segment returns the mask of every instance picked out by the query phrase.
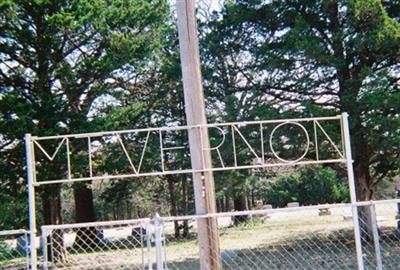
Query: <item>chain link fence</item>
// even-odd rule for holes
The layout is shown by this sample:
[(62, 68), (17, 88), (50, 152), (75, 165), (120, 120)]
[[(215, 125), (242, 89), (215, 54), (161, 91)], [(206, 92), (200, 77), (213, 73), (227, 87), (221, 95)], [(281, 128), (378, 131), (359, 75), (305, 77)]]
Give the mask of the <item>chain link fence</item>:
[[(330, 269), (356, 269), (356, 259), (353, 222), (351, 214), (351, 207), (342, 205), (333, 205), (328, 208), (324, 207), (275, 209), (267, 211), (251, 211), (244, 213), (227, 213), (218, 215), (220, 257), (222, 269), (319, 269), (323, 268)], [(197, 249), (197, 227), (196, 219), (191, 218), (192, 233), (185, 239), (174, 238), (171, 221), (175, 218), (165, 218), (164, 232), (166, 240), (166, 258), (167, 269), (199, 269), (199, 261)]]
[[(353, 214), (351, 205), (339, 204), (319, 206), (274, 209), (263, 211), (247, 211), (243, 213), (223, 213), (215, 215), (218, 220), (219, 228), (219, 242), (221, 266), (222, 269), (318, 269), (363, 269), (357, 265), (357, 260)], [(357, 203), (356, 207), (359, 215), (359, 224), (362, 247), (362, 259), (365, 269), (399, 269), (400, 261), (400, 232), (399, 201)], [(176, 218), (164, 218), (164, 233), (166, 241), (165, 252), (165, 269), (200, 269), (200, 262), (198, 254), (197, 229), (197, 221), (200, 217)], [(174, 237), (172, 222), (182, 222), (188, 219), (191, 225), (191, 232), (185, 239)], [(199, 247), (205, 249), (209, 247)]]
[[(216, 221), (218, 225), (218, 233), (208, 243), (218, 243), (218, 255), (209, 258), (225, 270), (289, 269), (362, 269), (357, 263), (356, 240), (353, 214), (354, 209), (358, 209), (360, 238), (362, 247), (362, 259), (365, 269), (399, 269), (400, 261), (399, 199), (389, 201), (361, 202), (354, 205), (348, 204), (340, 204), (258, 210), (178, 217), (160, 217), (156, 215), (153, 219), (149, 219), (43, 226), (42, 231), (40, 269), (82, 269), (101, 270), (122, 269), (171, 270), (180, 269), (187, 270), (200, 269), (201, 260), (199, 254), (206, 254), (211, 247), (202, 245), (198, 238), (199, 224), (204, 224), (206, 219)], [(27, 246), (28, 232), (23, 231), (0, 232), (0, 269), (29, 269)], [(185, 224), (185, 234), (178, 233)]]
[(143, 219), (139, 220), (134, 220), (77, 224), (54, 226), (46, 226), (42, 227), (42, 250), (43, 258), (42, 269), (94, 269), (98, 270), (119, 269), (145, 269), (145, 265), (149, 265), (149, 255), (151, 251), (151, 245), (146, 241), (152, 241), (151, 237), (153, 229), (148, 219)]
[(379, 242), (380, 252), (383, 269), (398, 269), (400, 264), (400, 204), (376, 204), (377, 221), (377, 225), (379, 236)]
[(28, 238), (29, 232), (25, 230), (13, 230), (11, 231), (0, 231), (0, 269), (18, 270), (27, 269), (29, 268)]
[(367, 203), (363, 206), (359, 206), (361, 235), (363, 250), (363, 258), (366, 269), (376, 269), (380, 270), (385, 269), (399, 269), (400, 261), (400, 229), (399, 202), (389, 202), (391, 203), (377, 201)]

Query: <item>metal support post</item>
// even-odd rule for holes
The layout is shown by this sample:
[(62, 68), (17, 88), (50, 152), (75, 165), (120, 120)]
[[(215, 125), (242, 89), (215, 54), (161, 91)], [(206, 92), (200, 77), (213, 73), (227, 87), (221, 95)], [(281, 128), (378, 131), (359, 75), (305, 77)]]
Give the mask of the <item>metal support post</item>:
[(349, 185), (351, 202), (352, 204), (352, 210), (353, 222), (355, 238), (356, 250), (358, 270), (364, 270), (364, 265), (362, 249), (361, 234), (360, 229), (358, 208), (356, 204), (357, 200), (356, 195), (356, 191), (354, 175), (353, 166), (353, 161), (351, 151), (351, 145), (349, 128), (348, 119), (348, 113), (342, 113), (342, 118), (343, 128), (342, 132), (344, 137), (344, 141), (346, 158), (346, 163)]
[(25, 231), (24, 234), (24, 242), (25, 240), (24, 246), (25, 244), (24, 249), (26, 253), (26, 267), (27, 265), (26, 269), (27, 269), (31, 268), (29, 267), (30, 263), (30, 257), (29, 240), (29, 234), (30, 236), (29, 232)]
[(142, 264), (143, 270), (145, 269), (145, 256), (144, 247), (145, 249), (144, 242), (144, 237), (145, 233), (144, 235), (145, 226), (143, 226), (143, 223), (140, 223), (140, 240), (141, 254)]
[[(53, 229), (45, 228), (47, 227), (42, 227), (41, 238), (42, 244), (41, 242), (42, 248), (42, 258), (43, 256), (42, 263), (42, 270), (48, 270), (52, 263), (50, 258), (54, 258), (53, 249), (53, 244), (52, 246), (53, 241), (52, 237)], [(49, 249), (50, 251), (50, 256), (49, 253)]]
[(36, 239), (36, 221), (35, 198), (35, 189), (34, 185), (35, 181), (34, 166), (34, 158), (33, 145), (31, 139), (31, 134), (25, 134), (25, 141), (26, 155), (28, 191), (29, 209), (29, 221), (30, 239), (29, 243), (30, 257), (30, 270), (37, 270), (37, 262)]
[(49, 230), (46, 228), (42, 228), (41, 236), (41, 240), (42, 258), (42, 270), (47, 270), (49, 266), (49, 262), (48, 247), (49, 249), (48, 243), (48, 239), (51, 233), (51, 230)]
[(42, 261), (41, 266), (42, 270), (47, 270), (48, 268), (48, 262), (49, 260), (47, 251), (48, 247), (47, 242), (47, 237), (43, 236), (41, 238), (42, 259)]
[(375, 254), (376, 256), (377, 270), (383, 270), (382, 258), (381, 254), (380, 245), (380, 240), (377, 222), (376, 211), (375, 205), (372, 203), (371, 203), (369, 211), (370, 213), (370, 218), (372, 227), (374, 244)]
[(148, 270), (152, 270), (153, 269), (152, 267), (151, 250), (151, 239), (152, 235), (151, 226), (149, 222), (146, 222), (145, 231), (146, 229), (146, 236), (147, 254), (147, 258)]
[(163, 225), (159, 215), (158, 216), (158, 213), (154, 216), (153, 221), (155, 229), (155, 238), (156, 256), (156, 260), (157, 270), (164, 270), (164, 261), (163, 242), (162, 232), (163, 230)]

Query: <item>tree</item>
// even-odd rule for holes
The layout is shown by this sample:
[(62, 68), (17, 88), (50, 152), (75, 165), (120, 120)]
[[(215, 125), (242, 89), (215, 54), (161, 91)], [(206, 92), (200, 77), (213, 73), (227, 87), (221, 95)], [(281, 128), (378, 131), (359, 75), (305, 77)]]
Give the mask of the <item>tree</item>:
[[(104, 0), (24, 1), (7, 1), (0, 3), (0, 82), (2, 89), (0, 102), (1, 136), (2, 152), (2, 159), (7, 160), (7, 155), (15, 156), (19, 163), (13, 165), (23, 169), (23, 154), (20, 146), (23, 133), (28, 132), (38, 135), (51, 135), (63, 133), (73, 133), (97, 130), (104, 128), (96, 125), (91, 119), (99, 108), (99, 100), (117, 101), (119, 96), (127, 92), (139, 96), (144, 93), (137, 90), (141, 82), (141, 76), (152, 62), (153, 53), (160, 45), (159, 37), (163, 31), (164, 21), (168, 14), (168, 5), (166, 1), (122, 0), (108, 1)], [(76, 222), (93, 221), (95, 217), (91, 187), (86, 184), (75, 184), (74, 189), (76, 208)], [(61, 222), (59, 191), (60, 187), (51, 186), (42, 191), (44, 222), (48, 224)], [(61, 166), (54, 166), (48, 174), (56, 174)], [(9, 182), (16, 181), (5, 176), (2, 181)]]
[[(165, 25), (165, 31), (163, 37), (163, 45), (158, 52), (153, 64), (148, 72), (142, 76), (142, 82), (140, 86), (140, 91), (146, 93), (139, 102), (136, 96), (129, 93), (119, 98), (121, 104), (115, 107), (102, 110), (97, 118), (93, 120), (96, 124), (107, 128), (105, 130), (126, 129), (132, 128), (132, 122), (139, 123), (143, 126), (151, 126), (186, 125), (181, 77), (177, 30), (174, 19), (171, 15)], [(110, 201), (118, 201), (123, 198), (116, 196), (115, 190), (122, 189), (126, 194), (130, 193), (129, 197), (144, 200), (136, 206), (141, 209), (147, 204), (154, 206), (152, 202), (156, 202), (161, 206), (149, 212), (162, 211), (164, 203), (168, 203), (170, 207), (170, 215), (180, 214), (187, 215), (189, 210), (189, 189), (186, 175), (170, 175), (162, 177), (147, 178), (143, 179), (149, 184), (144, 185), (122, 181), (113, 183), (101, 197), (106, 197)], [(164, 164), (171, 169), (187, 168), (190, 166), (185, 151), (174, 150), (164, 152)], [(149, 143), (146, 155), (148, 160), (152, 160), (151, 164), (146, 162), (142, 165), (150, 170), (161, 166), (158, 145), (158, 143)], [(188, 149), (186, 132), (163, 132), (163, 139), (172, 146), (184, 146)], [(116, 157), (104, 171), (121, 170), (130, 166), (117, 155), (103, 153), (108, 161), (112, 156)], [(140, 158), (142, 143), (124, 140), (135, 160)], [(151, 189), (167, 190), (169, 193), (167, 202), (163, 201), (161, 197), (151, 198), (147, 195), (138, 193), (152, 192)], [(188, 221), (183, 223), (183, 236), (188, 236)], [(179, 236), (181, 226), (175, 221), (175, 228), (176, 236)], [(141, 182), (141, 178), (133, 181)], [(177, 188), (181, 188), (181, 192), (177, 192)], [(132, 107), (128, 104), (137, 105)]]
[(281, 112), (291, 110), (303, 115), (312, 115), (319, 112), (334, 114), (345, 112), (350, 113), (350, 125), (358, 200), (368, 200), (372, 198), (376, 184), (385, 177), (391, 177), (398, 172), (400, 158), (399, 139), (400, 107), (399, 74), (400, 46), (399, 1), (393, 1), (383, 4), (378, 0), (359, 1), (355, 0), (304, 1), (239, 1), (227, 1), (221, 14), (215, 14), (214, 19), (208, 26), (208, 33), (205, 39), (207, 50), (217, 57), (207, 57), (206, 65), (209, 71), (210, 95), (219, 99), (223, 95), (234, 91), (247, 105), (235, 109), (236, 114), (241, 114), (251, 108), (251, 101), (280, 108)]
[[(258, 119), (267, 119), (276, 118), (278, 111), (271, 107), (271, 103), (266, 101), (259, 89), (252, 84), (248, 77), (253, 78), (254, 75), (250, 70), (253, 65), (250, 58), (245, 55), (243, 48), (247, 46), (245, 37), (252, 34), (244, 30), (229, 26), (230, 22), (223, 15), (224, 10), (221, 14), (215, 12), (209, 16), (199, 24), (200, 40), (202, 59), (202, 70), (204, 78), (204, 87), (207, 100), (209, 122), (234, 122)], [(242, 172), (219, 173), (215, 176), (216, 190), (224, 190), (222, 197), (227, 197), (228, 204), (231, 198), (234, 210), (248, 210), (247, 195), (249, 191), (249, 179), (250, 175), (248, 171), (240, 171)], [(238, 153), (238, 159), (242, 162), (249, 162), (248, 149), (246, 146), (239, 146)], [(231, 149), (226, 148), (221, 152), (223, 160), (230, 161), (233, 159)], [(251, 131), (245, 127), (240, 130), (248, 138)], [(232, 139), (230, 135), (226, 137), (226, 145), (232, 145)]]
[(347, 202), (349, 198), (349, 192), (347, 186), (344, 181), (341, 180), (333, 169), (326, 167), (316, 166), (318, 167), (306, 167), (295, 173), (291, 173), (278, 177), (271, 185), (266, 188), (265, 197), (266, 202), (275, 206), (276, 207), (284, 207), (291, 202), (299, 202), (300, 205), (311, 205)]

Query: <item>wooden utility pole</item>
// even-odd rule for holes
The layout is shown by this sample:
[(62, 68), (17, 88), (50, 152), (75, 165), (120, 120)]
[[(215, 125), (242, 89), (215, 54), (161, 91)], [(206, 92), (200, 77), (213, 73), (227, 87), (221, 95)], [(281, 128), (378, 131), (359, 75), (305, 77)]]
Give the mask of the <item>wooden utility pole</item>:
[[(185, 109), (188, 125), (205, 125), (207, 122), (205, 112), (205, 105), (200, 66), (200, 61), (194, 0), (177, 0), (176, 3), (178, 23), (179, 39), (185, 103)], [(216, 218), (208, 218), (206, 219), (198, 219), (198, 235), (200, 258), (200, 266), (201, 270), (221, 270), (218, 226)], [(216, 213), (216, 207), (213, 173), (209, 171), (203, 172), (193, 173), (194, 190), (196, 210), (196, 214)], [(195, 128), (188, 131), (191, 159), (191, 165), (194, 170), (204, 170), (212, 167), (209, 138), (207, 128)]]

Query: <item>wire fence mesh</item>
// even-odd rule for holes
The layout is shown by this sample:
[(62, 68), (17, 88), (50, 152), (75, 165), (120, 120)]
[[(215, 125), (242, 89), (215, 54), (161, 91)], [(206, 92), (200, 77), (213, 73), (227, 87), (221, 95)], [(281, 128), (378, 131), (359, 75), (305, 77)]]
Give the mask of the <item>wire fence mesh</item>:
[(104, 222), (96, 224), (80, 224), (43, 227), (42, 245), (43, 261), (43, 268), (48, 269), (94, 269), (98, 270), (119, 269), (144, 269), (149, 253), (146, 249), (146, 242), (151, 229), (147, 220), (129, 220), (131, 221), (113, 222)]
[[(274, 209), (270, 211), (249, 211), (244, 214), (232, 213), (218, 214), (220, 259), (223, 269), (358, 269), (352, 209), (352, 205), (327, 205), (308, 208), (282, 209)], [(383, 201), (379, 202), (365, 202), (355, 204), (359, 215), (359, 224), (362, 247), (362, 259), (364, 263), (364, 269), (399, 269), (400, 261), (400, 201), (387, 202)], [(167, 269), (199, 269), (200, 265), (198, 253), (197, 229), (197, 222), (199, 218), (165, 218), (164, 233), (166, 241), (165, 253)], [(182, 223), (185, 219), (190, 221), (191, 233), (184, 239), (175, 237), (172, 222)], [(199, 247), (205, 249), (209, 247)]]
[(28, 238), (29, 232), (24, 230), (15, 230), (11, 231), (0, 231), (0, 269), (19, 270), (26, 269), (29, 265), (28, 258), (29, 260), (28, 245)]
[(392, 270), (399, 269), (400, 261), (400, 229), (399, 202), (381, 203), (379, 201), (376, 203), (372, 203), (369, 205), (359, 207), (360, 213), (360, 224), (363, 249), (363, 257), (366, 269), (388, 269)]
[[(360, 269), (357, 262), (354, 220), (352, 208), (356, 207), (359, 215), (360, 231), (364, 269), (399, 269), (400, 259), (399, 201), (389, 201), (363, 202), (355, 204), (340, 204), (259, 210), (178, 217), (161, 217), (157, 215), (152, 219), (147, 219), (77, 224), (42, 226), (41, 269), (89, 269), (98, 270), (127, 269), (188, 270), (199, 269), (205, 254), (212, 254), (209, 258), (220, 269), (228, 270), (267, 269)], [(14, 231), (14, 233), (0, 233), (0, 269), (29, 269), (28, 264), (27, 241), (28, 231)], [(216, 222), (219, 231), (207, 242), (200, 239), (199, 235), (205, 224), (213, 224), (208, 221)], [(208, 247), (203, 243), (214, 243)]]
[[(328, 269), (356, 269), (356, 259), (353, 226), (353, 222), (351, 218), (351, 210), (350, 206), (337, 207), (333, 206), (327, 213), (325, 209), (297, 209), (293, 212), (289, 209), (282, 209), (282, 211), (271, 211), (271, 213), (238, 215), (234, 212), (218, 218), (220, 256), (222, 269), (320, 269), (324, 267)], [(191, 234), (185, 239), (176, 239), (173, 234), (171, 221), (166, 221), (165, 229), (166, 247), (166, 258), (168, 269), (199, 269), (199, 261), (197, 249), (197, 223), (191, 218)]]

